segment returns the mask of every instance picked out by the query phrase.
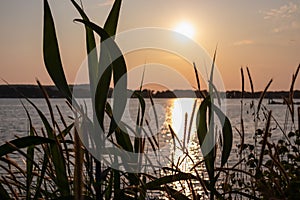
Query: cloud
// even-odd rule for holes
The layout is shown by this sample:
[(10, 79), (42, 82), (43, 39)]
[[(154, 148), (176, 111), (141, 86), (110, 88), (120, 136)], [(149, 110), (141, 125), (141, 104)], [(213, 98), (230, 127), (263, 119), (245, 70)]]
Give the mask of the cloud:
[(272, 26), (271, 31), (271, 32), (275, 33), (292, 32), (300, 29), (300, 20), (299, 22), (300, 16), (300, 2), (296, 2), (296, 1), (293, 2), (289, 0), (286, 4), (278, 8), (274, 8), (267, 11), (261, 11), (261, 12), (264, 16), (264, 18)]
[(254, 41), (252, 40), (240, 40), (242, 41), (238, 41), (233, 44), (234, 46), (249, 45), (254, 44)]
[(98, 6), (102, 6), (113, 5), (114, 1), (115, 0), (101, 0), (101, 1), (98, 5)]
[(284, 5), (277, 9), (272, 9), (263, 12), (265, 16), (264, 15), (264, 19), (269, 20), (267, 19), (278, 18), (290, 18), (293, 14), (297, 12), (299, 8), (298, 5), (292, 2), (288, 2), (290, 3)]
[(283, 25), (279, 26), (273, 29), (273, 32), (276, 33), (280, 33), (280, 32), (292, 30), (296, 30), (300, 29), (300, 23), (297, 21), (291, 21), (293, 22)]

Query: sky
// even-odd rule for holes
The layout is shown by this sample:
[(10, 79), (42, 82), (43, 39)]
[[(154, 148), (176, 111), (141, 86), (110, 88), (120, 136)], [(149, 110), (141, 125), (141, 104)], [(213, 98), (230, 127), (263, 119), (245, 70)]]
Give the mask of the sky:
[[(217, 0), (213, 1), (195, 0), (184, 1), (180, 0), (123, 0), (119, 22), (118, 33), (146, 27), (157, 27), (162, 29), (175, 30), (183, 22), (189, 24), (194, 30), (194, 34), (191, 39), (206, 51), (211, 58), (217, 45), (217, 52), (216, 63), (226, 90), (237, 90), (241, 89), (240, 68), (248, 66), (251, 72), (255, 90), (263, 90), (269, 80), (274, 78), (270, 90), (288, 90), (292, 76), (300, 62), (300, 0), (254, 0), (250, 1), (232, 0)], [(52, 84), (44, 66), (42, 53), (43, 5), (43, 0), (1, 0), (0, 5), (0, 24), (1, 28), (0, 37), (0, 77), (12, 84), (33, 84), (37, 78), (44, 84)], [(85, 40), (84, 27), (80, 24), (74, 23), (73, 19), (80, 17), (69, 0), (49, 0), (56, 27), (64, 69), (69, 83), (76, 83), (80, 67), (86, 58), (85, 51)], [(183, 84), (181, 85), (176, 76), (172, 77), (168, 72), (154, 74), (151, 70), (158, 66), (150, 63), (156, 62), (174, 70), (190, 83), (190, 87), (196, 87), (195, 80), (191, 63), (169, 52), (145, 50), (141, 51), (129, 52), (125, 57), (129, 70), (146, 63), (145, 80), (151, 82), (158, 82), (154, 77), (170, 81), (167, 89), (189, 89)], [(82, 0), (86, 12), (92, 21), (102, 26), (111, 8), (113, 1), (109, 0)], [(140, 77), (130, 77), (129, 86), (134, 87), (133, 82), (140, 83)], [(299, 79), (296, 83), (296, 88), (300, 89)], [(195, 65), (203, 65), (208, 64), (199, 62)], [(245, 88), (249, 90), (248, 81)], [(179, 43), (184, 41), (175, 41)]]

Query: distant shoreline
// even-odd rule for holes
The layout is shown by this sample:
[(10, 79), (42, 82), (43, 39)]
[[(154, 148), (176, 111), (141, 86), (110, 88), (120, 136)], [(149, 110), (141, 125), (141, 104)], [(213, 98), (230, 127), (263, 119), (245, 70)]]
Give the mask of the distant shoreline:
[[(0, 85), (0, 98), (23, 98), (24, 96), (28, 98), (43, 98), (43, 95), (40, 89), (37, 85)], [(149, 98), (150, 94), (154, 98), (191, 98), (200, 97), (200, 93), (197, 91), (185, 90), (161, 91), (143, 90), (141, 95), (145, 98)], [(289, 91), (270, 91), (266, 93), (265, 98), (270, 99), (281, 99), (289, 96)], [(50, 98), (63, 98), (63, 96), (58, 90), (55, 86), (51, 86), (47, 85), (49, 86), (44, 86)], [(89, 85), (80, 85), (75, 88), (80, 90), (80, 96), (76, 95), (79, 98), (89, 98)], [(237, 91), (231, 90), (233, 91), (226, 91), (226, 98), (235, 99), (242, 98), (242, 91)], [(260, 98), (262, 91), (258, 91), (253, 94), (250, 92), (244, 92), (243, 98)], [(296, 90), (294, 93), (294, 99), (300, 99), (300, 90)], [(109, 93), (109, 97), (111, 97), (112, 89), (110, 89)], [(219, 93), (224, 96), (224, 91)], [(201, 91), (207, 94), (207, 90)], [(134, 91), (128, 90), (130, 94)], [(71, 87), (71, 91), (73, 87), (71, 84), (70, 89)]]

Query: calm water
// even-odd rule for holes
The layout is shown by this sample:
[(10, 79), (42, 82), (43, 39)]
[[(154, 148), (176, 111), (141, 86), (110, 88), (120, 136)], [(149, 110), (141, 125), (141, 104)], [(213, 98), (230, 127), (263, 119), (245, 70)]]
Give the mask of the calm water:
[[(0, 139), (2, 142), (7, 141), (17, 136), (24, 136), (28, 133), (29, 121), (24, 108), (21, 103), (22, 101), (30, 114), (30, 116), (36, 129), (39, 130), (42, 126), (40, 119), (33, 107), (28, 104), (25, 100), (11, 99), (0, 99)], [(178, 135), (182, 136), (184, 131), (185, 121), (185, 115), (187, 115), (187, 125), (189, 125), (195, 99), (154, 99), (155, 106), (157, 113), (160, 131), (166, 133), (168, 124), (170, 124)], [(226, 99), (226, 112), (234, 128), (240, 129), (241, 105), (241, 99)], [(285, 105), (268, 105), (266, 100), (263, 105), (270, 110), (282, 129), (289, 131), (292, 126), (284, 127), (287, 109)], [(243, 101), (243, 116), (245, 127), (245, 132), (250, 134), (254, 132), (253, 109), (250, 108), (250, 102), (252, 101), (247, 99)], [(124, 121), (128, 124), (134, 124), (136, 116), (138, 105), (137, 99), (131, 99), (128, 103), (128, 107), (122, 119)], [(58, 106), (67, 121), (71, 122), (72, 121), (68, 118), (73, 116), (71, 111), (63, 99), (51, 99), (51, 103), (53, 107)], [(149, 123), (151, 127), (156, 127), (156, 123), (150, 101), (146, 98), (146, 113), (145, 118)], [(48, 118), (50, 121), (49, 112), (44, 99), (33, 99), (33, 101), (37, 106)], [(264, 117), (263, 113), (260, 113), (261, 123), (258, 124), (258, 128), (263, 128), (264, 121)], [(54, 112), (57, 120), (60, 122), (60, 118), (55, 107)], [(89, 100), (84, 100), (87, 104), (88, 110), (91, 110)], [(291, 123), (291, 118), (289, 114), (288, 118), (288, 122)], [(295, 113), (295, 124), (297, 124), (297, 116)], [(196, 131), (194, 125), (192, 128), (192, 132)], [(276, 138), (281, 136), (275, 134), (274, 137)], [(275, 128), (275, 123), (273, 119), (272, 123)], [(199, 102), (197, 102), (197, 109), (199, 105)]]
[[(199, 159), (199, 147), (197, 143), (195, 122), (196, 114), (195, 113), (191, 123), (191, 120), (194, 103), (197, 111), (200, 103), (199, 100), (195, 104), (195, 99), (154, 99), (155, 106), (157, 113), (158, 123), (156, 122), (154, 113), (149, 99), (146, 99), (146, 106), (145, 119), (149, 124), (153, 133), (158, 133), (159, 142), (163, 144), (164, 149), (162, 148), (163, 152), (170, 153), (171, 145), (172, 141), (170, 131), (167, 125), (171, 125), (181, 142), (193, 152), (195, 159)], [(272, 110), (273, 115), (276, 120), (272, 120), (271, 127), (274, 128), (272, 138), (274, 140), (284, 138), (282, 130), (287, 133), (295, 128), (299, 128), (292, 125), (290, 116), (285, 105), (268, 105), (266, 100), (264, 103), (259, 116), (261, 120), (255, 124), (254, 119), (254, 110), (250, 107), (251, 99), (243, 100), (243, 112), (241, 112), (241, 99), (225, 99), (227, 115), (232, 123), (234, 138), (233, 152), (237, 150), (236, 146), (240, 141), (240, 137), (236, 130), (241, 128), (240, 122), (241, 114), (243, 114), (245, 133), (245, 143), (249, 142), (253, 143), (253, 137), (255, 132), (255, 128), (259, 128), (263, 129), (265, 124), (265, 117), (264, 113), (268, 113), (266, 109)], [(16, 137), (26, 136), (28, 133), (29, 121), (24, 108), (19, 99), (0, 99), (0, 138), (1, 144)], [(138, 99), (130, 99), (127, 104), (127, 108), (123, 116), (122, 120), (131, 127), (135, 127), (136, 118), (138, 109)], [(55, 116), (59, 125), (62, 125), (56, 106), (61, 110), (66, 121), (71, 123), (72, 112), (63, 99), (51, 99), (51, 103), (53, 107)], [(31, 117), (34, 126), (39, 134), (43, 126), (39, 117), (33, 107), (24, 100), (22, 100)], [(44, 99), (34, 99), (32, 100), (41, 111), (50, 119), (49, 111), (47, 107)], [(91, 104), (89, 100), (85, 99), (80, 99), (87, 104), (87, 109), (91, 117)], [(232, 156), (231, 162), (235, 162), (236, 157)], [(105, 124), (107, 128), (110, 121), (107, 120)], [(258, 102), (254, 101), (256, 107)], [(295, 123), (297, 126), (297, 116)], [(155, 129), (158, 125), (159, 129)], [(288, 123), (285, 123), (286, 119)]]
[[(153, 110), (151, 106), (150, 100), (146, 99), (146, 107), (145, 118), (149, 124), (153, 132), (159, 132), (158, 136), (159, 140), (163, 145), (163, 154), (170, 154), (173, 148), (171, 144), (172, 142), (170, 131), (167, 125), (171, 125), (178, 137), (184, 144), (189, 149), (189, 153), (193, 160), (197, 161), (202, 160), (197, 141), (195, 124), (196, 112), (191, 122), (194, 104), (197, 112), (200, 102), (193, 99), (154, 99), (155, 107), (157, 112), (158, 124), (159, 129), (156, 130), (157, 124)], [(245, 132), (245, 142), (253, 143), (253, 138), (256, 128), (263, 129), (266, 121), (264, 113), (267, 113), (267, 110), (272, 110), (273, 115), (276, 120), (272, 120), (271, 124), (273, 140), (284, 138), (282, 131), (287, 133), (292, 130), (297, 129), (291, 122), (291, 117), (285, 105), (268, 105), (265, 100), (259, 116), (261, 120), (256, 123), (254, 121), (254, 111), (250, 104), (252, 100), (243, 100), (243, 102), (239, 99), (226, 99), (226, 113), (232, 124), (234, 137), (234, 141), (232, 155), (229, 160), (229, 164), (234, 164), (238, 161), (236, 145), (240, 143), (240, 137), (236, 129), (240, 130), (241, 112), (243, 117)], [(24, 108), (19, 99), (0, 99), (0, 143), (2, 144), (16, 137), (26, 136), (28, 133), (29, 121)], [(54, 109), (54, 113), (59, 125), (62, 125), (59, 115), (55, 106), (57, 106), (62, 112), (66, 121), (71, 123), (72, 112), (63, 99), (51, 99), (51, 103)], [(129, 99), (127, 109), (122, 119), (125, 123), (132, 127), (134, 126), (137, 114), (139, 104), (137, 99)], [(24, 100), (22, 100), (31, 117), (34, 126), (39, 134), (43, 126), (39, 117), (33, 107)], [(32, 100), (41, 111), (50, 119), (49, 111), (47, 107), (44, 99), (34, 99)], [(187, 161), (181, 165), (182, 170), (188, 170), (195, 164)], [(83, 99), (87, 106), (87, 110), (91, 111), (91, 104), (89, 100)], [(175, 152), (174, 160), (179, 158), (183, 154)], [(254, 101), (255, 109), (257, 106), (257, 101)], [(296, 116), (295, 118), (295, 124), (298, 124)], [(241, 111), (241, 104), (244, 106)], [(108, 120), (105, 125), (108, 126)]]

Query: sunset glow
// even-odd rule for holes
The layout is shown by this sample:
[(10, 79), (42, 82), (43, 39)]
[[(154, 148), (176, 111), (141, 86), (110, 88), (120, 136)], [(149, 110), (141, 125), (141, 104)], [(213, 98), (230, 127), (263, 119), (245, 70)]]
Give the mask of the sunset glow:
[[(299, 63), (300, 41), (300, 1), (295, 0), (289, 1), (275, 0), (266, 2), (257, 0), (247, 2), (233, 1), (196, 1), (198, 0), (172, 2), (172, 9), (170, 9), (170, 1), (152, 0), (153, 1), (142, 0), (123, 2), (117, 32), (118, 34), (132, 30), (153, 27), (171, 30), (181, 37), (169, 37), (186, 48), (187, 42), (179, 38), (191, 39), (205, 50), (212, 58), (217, 44), (216, 62), (227, 90), (241, 90), (240, 68), (248, 66), (251, 73), (256, 90), (263, 90), (267, 84), (267, 80), (273, 78), (273, 82), (269, 90), (285, 90), (289, 88), (291, 77)], [(0, 63), (1, 77), (11, 84), (35, 84), (36, 77), (44, 84), (53, 84), (44, 67), (42, 51), (42, 29), (43, 10), (42, 1), (28, 0), (26, 1), (0, 1), (0, 23), (2, 30), (0, 37)], [(67, 80), (71, 83), (75, 81), (78, 70), (85, 58), (85, 52), (84, 25), (77, 23), (72, 23), (74, 19), (79, 18), (70, 1), (49, 1), (53, 14), (64, 68)], [(196, 85), (192, 66), (169, 55), (162, 54), (153, 56), (148, 52), (126, 60), (129, 69), (136, 64), (150, 63), (156, 57), (155, 62), (165, 64), (178, 70), (194, 85)], [(83, 5), (91, 21), (98, 23), (102, 28), (111, 8), (113, 1), (106, 0), (98, 1), (84, 1)], [(202, 58), (194, 49), (190, 52), (197, 54), (200, 61), (195, 63), (198, 66), (210, 66), (210, 63), (203, 63)], [(300, 89), (299, 78), (295, 84), (295, 88)], [(245, 90), (251, 90), (250, 85), (245, 83)], [(134, 37), (132, 41), (137, 41), (138, 37)], [(158, 73), (157, 77), (165, 78)], [(174, 88), (182, 88), (174, 84)], [(22, 75), (17, 73), (22, 69)]]
[(190, 23), (186, 22), (182, 22), (176, 26), (174, 30), (177, 32), (190, 38), (193, 38), (195, 34), (195, 30), (193, 26)]

